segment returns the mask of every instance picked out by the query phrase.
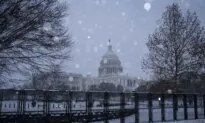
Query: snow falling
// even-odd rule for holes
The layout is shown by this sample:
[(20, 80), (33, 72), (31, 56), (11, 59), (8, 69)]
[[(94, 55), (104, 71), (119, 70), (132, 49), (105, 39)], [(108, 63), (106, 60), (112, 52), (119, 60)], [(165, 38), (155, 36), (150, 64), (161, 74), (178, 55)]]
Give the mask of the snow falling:
[[(134, 76), (142, 76), (146, 78), (148, 74), (141, 70), (141, 62), (144, 56), (147, 52), (146, 42), (149, 34), (153, 32), (157, 25), (157, 22), (160, 18), (161, 14), (166, 6), (171, 3), (176, 1), (174, 0), (165, 1), (163, 0), (85, 0), (87, 1), (81, 0), (77, 1), (73, 0), (69, 2), (70, 6), (70, 14), (68, 18), (70, 24), (66, 24), (72, 35), (72, 37), (76, 37), (78, 42), (74, 41), (75, 48), (72, 52), (72, 60), (64, 63), (68, 66), (64, 68), (70, 72), (86, 74), (90, 71), (96, 77), (101, 58), (106, 51), (109, 44), (108, 40), (111, 39), (111, 43), (113, 51), (118, 54), (120, 60), (126, 62), (130, 62), (130, 66), (126, 67), (126, 71), (128, 71), (128, 74)], [(191, 5), (190, 1), (185, 0), (177, 1), (183, 8), (191, 7), (195, 10), (198, 10), (198, 8), (193, 8), (192, 4), (196, 4), (193, 2)], [(48, 25), (45, 25), (45, 30), (51, 30), (49, 23)], [(75, 67), (77, 62), (81, 67)], [(95, 64), (92, 66), (87, 64)], [(98, 61), (96, 64), (96, 59)]]
[(68, 80), (71, 81), (73, 81), (74, 80), (72, 76), (70, 76)]
[[(79, 87), (78, 79), (89, 89), (81, 89), (84, 91), (88, 90), (90, 91), (86, 82), (98, 82), (94, 79), (99, 79), (101, 84), (102, 78), (104, 83), (113, 81), (105, 81), (100, 72), (104, 72), (107, 78), (108, 73), (112, 73), (109, 75), (116, 75), (114, 82), (126, 83), (134, 83), (130, 78), (132, 77), (136, 80), (145, 80), (150, 77), (146, 72), (145, 74), (141, 68), (141, 62), (146, 53), (147, 49), (146, 44), (150, 35), (158, 25), (157, 21), (160, 19), (162, 13), (167, 5), (175, 2), (178, 3), (182, 11), (189, 9), (194, 10), (198, 14), (203, 25), (204, 25), (205, 21), (204, 8), (203, 4), (195, 1), (203, 1), (201, 0), (192, 1), (190, 0), (136, 0), (69, 0), (69, 16), (62, 21), (68, 32), (74, 44), (71, 49), (71, 58), (63, 63), (63, 68), (69, 73), (66, 77), (66, 81), (70, 81), (66, 84), (74, 85)], [(64, 34), (62, 37), (58, 35), (59, 31), (51, 37), (49, 34), (54, 32), (55, 27), (53, 22), (49, 21), (39, 28), (42, 33), (48, 33), (50, 41), (54, 41), (54, 44), (64, 38)], [(160, 106), (163, 97), (158, 95), (154, 100), (153, 106)], [(153, 111), (158, 111), (152, 114), (161, 118), (161, 109), (153, 109)], [(160, 51), (166, 48), (161, 44), (152, 43), (158, 47), (156, 49)], [(173, 114), (174, 109), (164, 110), (168, 117)], [(141, 84), (137, 83), (137, 86), (131, 86), (134, 84), (129, 84), (129, 88), (134, 88), (129, 92), (133, 92)], [(52, 106), (55, 108), (64, 109), (64, 103)], [(166, 92), (169, 94), (175, 93), (174, 89), (167, 88)], [(6, 13), (5, 16), (7, 22), (12, 19), (10, 14)], [(81, 81), (78, 77), (82, 75), (93, 79), (88, 81), (83, 77)], [(90, 104), (75, 97), (76, 105), (80, 102)], [(53, 83), (49, 78), (49, 82), (45, 86), (51, 87)], [(199, 107), (195, 106), (195, 110), (193, 107), (187, 111), (195, 112), (194, 111)], [(147, 101), (143, 101), (143, 106), (149, 106)], [(177, 97), (176, 97), (177, 104), (183, 100)], [(134, 119), (133, 115), (130, 117), (126, 117), (129, 121)], [(148, 109), (143, 108), (143, 112), (147, 115)], [(112, 98), (117, 101), (116, 97), (109, 96), (109, 102)], [(143, 119), (149, 119), (144, 115), (139, 115)], [(119, 119), (115, 119), (111, 123), (119, 122)], [(17, 90), (14, 94), (22, 96)], [(205, 73), (205, 68), (202, 68), (200, 72)], [(124, 81), (116, 77), (125, 77)], [(168, 101), (169, 105), (174, 106), (172, 102)], [(182, 114), (183, 109), (181, 108), (178, 112)], [(8, 35), (4, 31), (1, 36)], [(127, 95), (128, 99), (125, 104), (131, 100)], [(31, 79), (33, 83), (35, 79), (35, 76)], [(4, 48), (3, 45), (0, 44), (0, 48)], [(194, 106), (198, 100), (194, 100)], [(71, 106), (73, 102), (69, 96), (71, 102)], [(51, 108), (48, 104), (49, 110), (49, 113)], [(3, 104), (3, 108), (8, 107)], [(82, 107), (77, 105), (77, 109)], [(174, 100), (174, 98), (170, 98), (169, 100)], [(204, 110), (199, 110), (198, 112), (202, 112)], [(135, 107), (132, 102), (131, 106)], [(123, 70), (123, 74), (119, 73)], [(98, 70), (100, 74), (98, 78)], [(119, 98), (121, 102), (123, 98)], [(126, 87), (124, 83), (123, 88)], [(57, 53), (57, 50), (53, 51)], [(74, 111), (72, 107), (69, 107)], [(90, 96), (84, 95), (88, 97)]]
[(151, 7), (151, 3), (147, 2), (144, 4), (144, 8), (146, 11), (150, 11)]

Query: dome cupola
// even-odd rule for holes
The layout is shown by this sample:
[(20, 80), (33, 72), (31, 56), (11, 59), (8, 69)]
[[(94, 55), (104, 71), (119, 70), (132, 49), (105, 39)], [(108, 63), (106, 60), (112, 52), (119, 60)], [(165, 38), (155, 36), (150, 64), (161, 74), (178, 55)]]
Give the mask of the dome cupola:
[(120, 61), (118, 56), (114, 53), (112, 49), (112, 44), (111, 46), (110, 41), (109, 39), (108, 49), (107, 51), (103, 56), (100, 62), (99, 72), (99, 76), (114, 75), (116, 75), (122, 72), (123, 70), (122, 66), (121, 65), (121, 61)]

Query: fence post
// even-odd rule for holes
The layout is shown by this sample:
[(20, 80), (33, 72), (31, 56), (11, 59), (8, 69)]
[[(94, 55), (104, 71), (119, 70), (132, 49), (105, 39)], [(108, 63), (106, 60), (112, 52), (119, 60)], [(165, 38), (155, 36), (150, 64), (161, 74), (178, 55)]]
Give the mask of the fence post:
[(20, 115), (21, 113), (21, 99), (22, 95), (21, 97), (21, 92), (17, 90), (16, 90), (15, 94), (16, 93), (18, 97), (17, 108), (17, 115)]
[(49, 114), (49, 96), (48, 93), (49, 95), (48, 91), (44, 91), (44, 114), (47, 115)]
[(89, 122), (92, 116), (91, 117), (92, 113), (92, 93), (90, 92), (86, 92), (86, 106), (87, 120), (85, 121)]
[(1, 116), (2, 107), (3, 95), (4, 91), (2, 90), (0, 90), (0, 114)]
[(18, 91), (19, 90), (15, 90), (15, 93), (18, 94), (18, 101), (17, 114), (17, 122), (21, 123), (23, 121), (22, 117), (23, 119), (23, 115), (24, 111), (23, 113), (24, 109), (23, 111), (24, 107), (24, 97), (25, 93), (24, 95), (24, 90)]
[(44, 91), (44, 105), (43, 103), (44, 111), (44, 122), (47, 123), (49, 122), (49, 91)]
[(120, 93), (120, 123), (125, 123), (124, 113), (125, 103), (125, 94), (124, 93)]
[(104, 92), (103, 107), (104, 105), (104, 123), (108, 123), (108, 108), (109, 104), (108, 99), (109, 101), (109, 96), (108, 92)]
[(161, 94), (161, 106), (160, 104), (161, 108), (161, 121), (164, 122), (165, 120), (165, 98), (164, 94)]
[(198, 119), (198, 111), (197, 100), (197, 96), (198, 95), (194, 94), (194, 109), (195, 119)]
[(153, 122), (153, 118), (152, 105), (152, 93), (148, 93), (148, 107), (149, 117), (149, 121), (150, 123)]
[(26, 92), (27, 91), (23, 90), (21, 92), (21, 114), (20, 123), (23, 121), (24, 121), (24, 116), (26, 103), (25, 102), (26, 96)]
[(67, 115), (68, 115), (70, 111), (69, 110), (70, 107), (69, 106), (70, 99), (69, 92), (66, 91), (65, 94), (66, 98), (65, 96), (66, 100), (66, 107), (65, 105), (66, 110), (65, 111)]
[(72, 120), (72, 115), (71, 117), (72, 112), (71, 114), (72, 108), (72, 92), (68, 92), (70, 91), (66, 92), (66, 114), (68, 118), (68, 122), (71, 122)]
[(23, 111), (21, 111), (23, 115), (25, 112), (26, 102), (25, 102), (27, 98), (26, 99), (27, 95), (27, 94), (25, 90), (22, 90), (22, 107), (21, 105), (22, 109), (21, 110)]
[(134, 97), (135, 107), (135, 123), (139, 123), (140, 119), (139, 121), (139, 97), (138, 93), (134, 93)]
[(188, 118), (187, 105), (187, 95), (185, 94), (183, 94), (183, 100), (184, 114), (184, 119), (187, 120)]
[(173, 120), (176, 121), (177, 119), (177, 115), (178, 107), (177, 94), (173, 94)]
[(203, 95), (203, 106), (204, 112), (203, 110), (204, 114), (204, 119), (205, 117), (205, 95)]

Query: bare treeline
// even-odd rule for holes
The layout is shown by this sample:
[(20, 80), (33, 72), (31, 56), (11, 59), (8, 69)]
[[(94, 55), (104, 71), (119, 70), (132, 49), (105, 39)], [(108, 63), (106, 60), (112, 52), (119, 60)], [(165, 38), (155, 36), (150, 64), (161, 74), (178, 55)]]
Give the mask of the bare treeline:
[(67, 10), (67, 4), (61, 3), (57, 0), (1, 0), (0, 3), (0, 83), (9, 82), (7, 81), (11, 80), (10, 75), (14, 75), (16, 73), (26, 74), (32, 71), (37, 70), (49, 69), (47, 68), (54, 63), (58, 63), (66, 58), (69, 58), (70, 54), (70, 49), (72, 45), (72, 42), (68, 31), (63, 24), (64, 17), (68, 15)]
[(174, 4), (168, 6), (163, 14), (158, 28), (149, 36), (148, 40), (147, 45), (149, 52), (147, 56), (143, 61), (143, 68), (152, 72), (156, 80), (171, 80), (176, 82), (182, 79), (185, 73), (194, 73), (198, 74), (203, 67), (204, 69), (205, 59), (205, 33), (204, 28), (201, 24), (196, 13), (193, 13), (188, 10), (186, 13), (183, 13), (179, 6), (180, 5)]

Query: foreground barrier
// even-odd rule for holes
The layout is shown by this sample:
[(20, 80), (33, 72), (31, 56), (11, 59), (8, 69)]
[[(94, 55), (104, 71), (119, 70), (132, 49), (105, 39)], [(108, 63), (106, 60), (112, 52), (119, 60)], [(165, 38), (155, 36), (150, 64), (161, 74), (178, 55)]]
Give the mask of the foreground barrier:
[(24, 121), (31, 122), (29, 123), (36, 122), (90, 122), (103, 121), (107, 123), (112, 119), (119, 119), (120, 123), (125, 123), (127, 119), (130, 121), (137, 123), (148, 122), (156, 122), (177, 121), (182, 120), (201, 119), (205, 119), (205, 95), (197, 94), (184, 94), (152, 93), (129, 93), (107, 92), (93, 92), (71, 91), (62, 91), (52, 90), (48, 91), (38, 90), (0, 90), (0, 120), (2, 123), (13, 122), (18, 122), (20, 123)]

